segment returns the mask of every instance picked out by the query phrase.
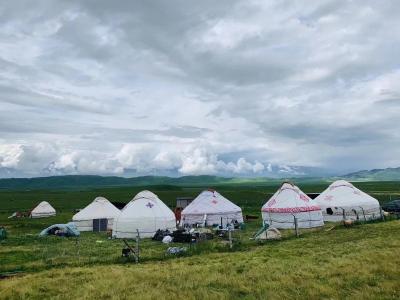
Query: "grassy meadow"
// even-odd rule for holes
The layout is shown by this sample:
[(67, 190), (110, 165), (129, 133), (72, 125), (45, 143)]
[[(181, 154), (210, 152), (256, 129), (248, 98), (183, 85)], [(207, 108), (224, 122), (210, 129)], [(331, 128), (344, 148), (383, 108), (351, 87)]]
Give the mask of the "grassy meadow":
[[(80, 238), (37, 237), (40, 231), (51, 224), (71, 221), (74, 209), (84, 207), (97, 196), (106, 196), (110, 201), (128, 202), (141, 188), (122, 187), (91, 190), (60, 190), (0, 191), (0, 225), (5, 226), (8, 232), (8, 238), (0, 243), (0, 276), (0, 299), (74, 299), (81, 298), (120, 299), (134, 298), (145, 299), (233, 299), (242, 297), (248, 299), (284, 298), (305, 299), (340, 299), (344, 298), (367, 299), (399, 299), (400, 293), (400, 220), (392, 219), (387, 221), (356, 225), (350, 228), (345, 228), (339, 224), (326, 224), (324, 228), (302, 231), (298, 239), (291, 230), (283, 231), (283, 240), (261, 243), (249, 239), (261, 225), (261, 218), (248, 223), (245, 230), (234, 232), (235, 244), (231, 250), (225, 241), (218, 238), (191, 246), (179, 244), (173, 246), (186, 246), (188, 250), (182, 257), (167, 256), (164, 251), (170, 246), (149, 240), (141, 240), (141, 259), (140, 265), (121, 257), (122, 241), (109, 238), (105, 233), (82, 233)], [(279, 186), (233, 186), (216, 186), (219, 192), (242, 207), (245, 213), (260, 215), (261, 206)], [(29, 209), (42, 200), (49, 201), (57, 210), (57, 216), (43, 219), (7, 219), (13, 211)], [(400, 185), (396, 182), (369, 182), (355, 184), (383, 202), (400, 195)], [(172, 208), (177, 196), (196, 196), (202, 188), (155, 186), (150, 189)], [(305, 192), (319, 192), (326, 188), (328, 183), (299, 184)], [(4, 275), (17, 274), (10, 277)]]

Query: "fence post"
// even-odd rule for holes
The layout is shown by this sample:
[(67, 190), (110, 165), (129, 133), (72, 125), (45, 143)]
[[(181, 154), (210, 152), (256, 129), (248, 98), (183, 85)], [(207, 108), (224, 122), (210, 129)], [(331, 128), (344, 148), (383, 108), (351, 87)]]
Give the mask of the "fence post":
[(363, 213), (365, 223), (367, 221), (366, 217), (365, 212), (362, 206), (360, 206), (361, 209)]
[(381, 218), (382, 221), (385, 221), (385, 219), (382, 208), (383, 207), (379, 206)]
[(299, 231), (298, 224), (298, 220), (296, 216), (294, 216), (294, 221), (295, 229), (296, 237), (299, 237)]
[(359, 221), (359, 215), (356, 209), (353, 209), (354, 212), (356, 216), (356, 220)]
[(139, 242), (140, 238), (139, 231), (137, 228), (136, 232), (137, 230), (136, 243), (136, 247), (135, 251), (136, 253), (135, 258), (135, 262), (138, 263), (139, 263)]
[(230, 249), (232, 249), (233, 245), (232, 238), (231, 229), (232, 228), (228, 227), (228, 233), (229, 241)]

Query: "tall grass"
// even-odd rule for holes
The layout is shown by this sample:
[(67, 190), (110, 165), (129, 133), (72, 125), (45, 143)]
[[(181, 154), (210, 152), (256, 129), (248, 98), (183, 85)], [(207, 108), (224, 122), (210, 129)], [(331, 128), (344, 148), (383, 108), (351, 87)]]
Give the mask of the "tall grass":
[(342, 299), (346, 298), (361, 299), (398, 299), (400, 295), (400, 271), (398, 267), (400, 263), (400, 220), (356, 226), (351, 228), (339, 228), (333, 230), (305, 233), (301, 237), (250, 247), (245, 251), (225, 252), (204, 252), (199, 255), (156, 261), (146, 261), (139, 264), (111, 262), (104, 265), (96, 263), (75, 267), (56, 266), (48, 270), (39, 269), (33, 274), (0, 281), (1, 299), (41, 299), (45, 298), (76, 299), (92, 298), (111, 299), (231, 299), (242, 297), (249, 299), (291, 299)]
[[(41, 299), (45, 298), (74, 299), (90, 298), (119, 299), (128, 298), (151, 299), (233, 299), (238, 298), (257, 299), (276, 298), (313, 299), (340, 299), (344, 298), (367, 299), (400, 299), (400, 220), (356, 225), (348, 229), (338, 225), (332, 230), (326, 230), (332, 226), (311, 230), (301, 230), (301, 238), (295, 238), (293, 231), (283, 231), (284, 239), (278, 241), (261, 244), (249, 239), (261, 224), (261, 219), (248, 223), (245, 230), (236, 232), (234, 246), (231, 250), (225, 241), (216, 239), (189, 247), (185, 255), (178, 257), (164, 254), (168, 246), (149, 240), (141, 241), (141, 261), (139, 265), (120, 256), (123, 243), (119, 240), (109, 239), (106, 234), (83, 233), (79, 239), (72, 239), (52, 237), (41, 238), (37, 236), (42, 229), (54, 223), (64, 223), (71, 220), (74, 208), (83, 207), (99, 195), (107, 196), (110, 200), (128, 202), (138, 190), (126, 188), (113, 188), (89, 191), (62, 191), (0, 192), (0, 201), (3, 211), (0, 215), (0, 225), (7, 227), (9, 238), (0, 242), (0, 273), (22, 271), (21, 276), (0, 280), (0, 299)], [(233, 187), (220, 188), (222, 194), (244, 208), (244, 212), (260, 215), (260, 207), (277, 187)], [(49, 200), (59, 212), (56, 217), (41, 219), (7, 219), (10, 211), (28, 209), (40, 200)], [(177, 196), (195, 196), (202, 190), (198, 188), (161, 189), (155, 192), (172, 208)], [(381, 184), (368, 183), (365, 187), (383, 202), (389, 199), (389, 194), (396, 194), (396, 184), (391, 183)], [(301, 187), (308, 192), (321, 191), (325, 186), (312, 185)]]

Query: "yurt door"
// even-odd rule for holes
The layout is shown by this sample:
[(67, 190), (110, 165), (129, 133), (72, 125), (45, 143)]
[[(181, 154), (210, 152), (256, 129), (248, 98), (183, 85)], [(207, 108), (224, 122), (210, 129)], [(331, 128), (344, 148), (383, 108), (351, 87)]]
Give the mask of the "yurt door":
[(94, 232), (105, 231), (107, 230), (108, 220), (108, 219), (104, 218), (106, 219), (93, 219), (93, 230)]

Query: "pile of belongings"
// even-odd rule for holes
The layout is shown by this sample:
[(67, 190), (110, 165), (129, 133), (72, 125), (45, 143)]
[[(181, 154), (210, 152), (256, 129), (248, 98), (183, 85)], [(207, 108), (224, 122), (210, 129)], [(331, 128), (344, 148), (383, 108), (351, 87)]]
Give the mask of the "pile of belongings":
[(162, 243), (167, 244), (171, 243), (172, 241), (173, 243), (173, 238), (170, 236), (168, 235), (164, 237), (162, 241)]
[(187, 248), (185, 247), (169, 247), (166, 251), (167, 254), (176, 255), (182, 254), (187, 251)]
[(15, 212), (7, 218), (9, 219), (13, 218), (17, 218), (28, 217), (30, 213), (31, 212), (22, 212), (16, 211), (18, 212)]
[[(237, 229), (236, 223), (228, 223), (226, 227), (218, 226), (214, 227), (213, 230), (215, 230), (215, 234), (220, 237), (223, 238), (229, 237), (228, 236), (229, 231), (233, 231)], [(240, 227), (240, 223), (238, 223), (239, 225), (239, 229)]]
[(69, 222), (71, 223), (63, 224), (55, 224), (50, 226), (42, 231), (39, 235), (39, 236), (43, 236), (54, 235), (62, 237), (77, 237), (81, 234), (73, 222)]
[(194, 228), (189, 231), (192, 236), (198, 241), (205, 240), (210, 240), (214, 238), (214, 235), (211, 229), (205, 228)]
[(173, 241), (179, 243), (190, 243), (196, 241), (195, 237), (189, 232), (183, 229), (180, 229), (176, 230), (172, 233)]
[(164, 230), (158, 229), (152, 238), (152, 240), (157, 241), (163, 241), (164, 237), (169, 236), (173, 235), (172, 234), (168, 229)]

